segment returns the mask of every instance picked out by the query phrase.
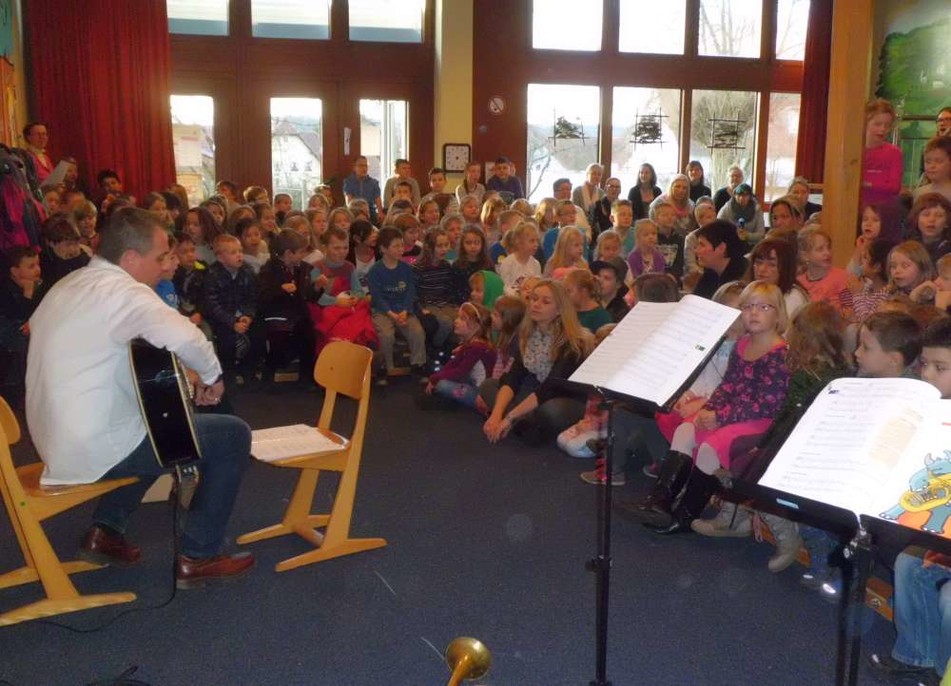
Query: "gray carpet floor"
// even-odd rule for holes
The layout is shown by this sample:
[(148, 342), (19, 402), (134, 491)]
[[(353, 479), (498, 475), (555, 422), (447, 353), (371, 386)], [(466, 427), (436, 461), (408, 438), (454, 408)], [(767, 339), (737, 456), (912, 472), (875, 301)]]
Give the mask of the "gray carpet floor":
[[(411, 382), (374, 392), (352, 535), (386, 537), (388, 547), (279, 574), (272, 569), (277, 562), (307, 549), (302, 541), (289, 537), (253, 544), (259, 564), (250, 577), (213, 588), (182, 592), (165, 608), (132, 613), (93, 633), (79, 634), (39, 621), (0, 629), (0, 679), (16, 686), (80, 685), (116, 676), (136, 664), (136, 678), (151, 685), (221, 684), (354, 685), (444, 685), (450, 674), (440, 654), (456, 635), (479, 637), (493, 653), (493, 668), (478, 684), (517, 686), (587, 684), (595, 675), (595, 577), (584, 566), (595, 550), (597, 488), (581, 482), (577, 474), (592, 465), (563, 455), (555, 447), (525, 448), (513, 437), (493, 447), (481, 437), (481, 420), (467, 412), (422, 412), (415, 409)], [(772, 547), (751, 540), (709, 540), (693, 534), (660, 538), (629, 522), (614, 520), (608, 675), (614, 684), (698, 685), (831, 684), (834, 676), (836, 608), (800, 586), (796, 567), (775, 576), (765, 569)], [(161, 604), (171, 593), (171, 515), (165, 504), (148, 504), (137, 513), (129, 533), (144, 549), (144, 562), (134, 569), (109, 568), (73, 577), (81, 592), (135, 591), (138, 609)], [(255, 463), (248, 471), (230, 527), (232, 536), (279, 521), (297, 473)], [(236, 411), (255, 428), (316, 420), (322, 396), (285, 390), (275, 394), (244, 394), (235, 398)], [(46, 524), (49, 535), (64, 558), (70, 557), (88, 522), (91, 505), (65, 513)], [(55, 620), (79, 629), (97, 627), (130, 605), (61, 616)], [(865, 650), (881, 650), (894, 640), (891, 626), (871, 614), (865, 623)], [(0, 558), (3, 572), (20, 564), (19, 550), (5, 516), (0, 519)], [(0, 611), (38, 598), (35, 584), (0, 592)], [(638, 473), (616, 495), (630, 498), (645, 493), (651, 482)], [(335, 479), (323, 483), (317, 500), (327, 505)], [(26, 445), (14, 453), (19, 461), (30, 459)], [(859, 683), (878, 683), (865, 673)]]

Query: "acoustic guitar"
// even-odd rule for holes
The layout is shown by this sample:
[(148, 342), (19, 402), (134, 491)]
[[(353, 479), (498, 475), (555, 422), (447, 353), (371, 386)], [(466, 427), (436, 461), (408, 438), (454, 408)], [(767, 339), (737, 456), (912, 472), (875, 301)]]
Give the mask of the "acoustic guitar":
[(175, 354), (165, 349), (156, 348), (142, 339), (135, 339), (129, 343), (131, 368), (138, 402), (156, 458), (163, 468), (173, 468), (177, 471), (201, 458), (201, 452), (194, 429), (191, 390), (183, 365)]

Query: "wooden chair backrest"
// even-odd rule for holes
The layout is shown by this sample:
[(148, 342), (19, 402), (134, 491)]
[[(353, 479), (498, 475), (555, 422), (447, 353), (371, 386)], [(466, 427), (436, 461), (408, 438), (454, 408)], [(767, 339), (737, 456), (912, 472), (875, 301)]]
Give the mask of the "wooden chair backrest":
[(18, 443), (21, 437), (21, 431), (19, 423), (8, 403), (0, 396), (0, 428), (6, 436), (5, 443), (10, 446)]
[(320, 355), (315, 366), (314, 377), (318, 384), (325, 388), (357, 400), (362, 398), (366, 389), (365, 381), (369, 379), (372, 359), (372, 351), (365, 347), (342, 341), (333, 341), (325, 346)]

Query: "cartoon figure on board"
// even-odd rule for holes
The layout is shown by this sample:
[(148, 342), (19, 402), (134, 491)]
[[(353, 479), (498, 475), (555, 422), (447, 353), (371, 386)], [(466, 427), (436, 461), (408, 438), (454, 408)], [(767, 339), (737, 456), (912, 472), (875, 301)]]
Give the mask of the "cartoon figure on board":
[(946, 524), (951, 516), (951, 450), (944, 450), (944, 456), (935, 457), (929, 452), (924, 459), (925, 467), (914, 474), (909, 480), (909, 488), (900, 498), (899, 504), (882, 513), (881, 517), (891, 520), (898, 520), (900, 516), (910, 512), (930, 511), (930, 516), (921, 529), (930, 533), (942, 534)]

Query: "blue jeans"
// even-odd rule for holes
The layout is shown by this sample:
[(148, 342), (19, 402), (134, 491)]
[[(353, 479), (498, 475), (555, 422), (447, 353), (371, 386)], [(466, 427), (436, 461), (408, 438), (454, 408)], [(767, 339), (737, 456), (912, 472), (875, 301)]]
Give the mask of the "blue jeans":
[[(240, 483), (249, 461), (251, 430), (243, 420), (230, 415), (198, 414), (194, 416), (195, 431), (203, 456), (197, 464), (200, 474), (200, 481), (188, 512), (180, 548), (182, 555), (198, 558), (209, 557), (219, 554)], [(121, 533), (125, 532), (128, 518), (138, 507), (146, 491), (159, 476), (172, 470), (163, 469), (158, 463), (147, 436), (129, 456), (106, 473), (102, 479), (139, 476), (138, 482), (111, 492), (101, 497), (92, 521)]]
[(951, 653), (951, 582), (951, 570), (939, 565), (924, 566), (921, 554), (914, 554), (915, 548), (899, 554), (895, 562), (894, 613), (897, 638), (891, 654), (894, 658), (904, 663), (921, 667), (932, 667), (942, 676)]
[(476, 399), (479, 395), (478, 388), (472, 385), (446, 380), (439, 380), (434, 388), (435, 394), (443, 398), (449, 399), (460, 403), (470, 408), (475, 408)]

